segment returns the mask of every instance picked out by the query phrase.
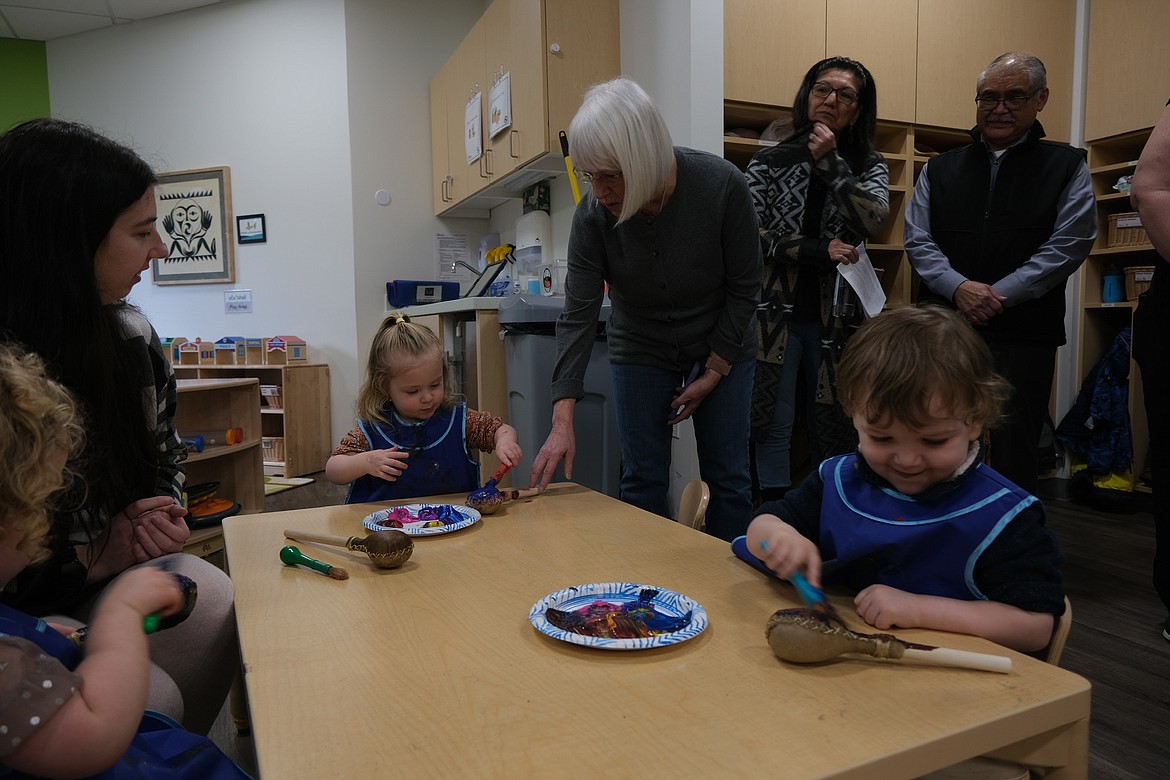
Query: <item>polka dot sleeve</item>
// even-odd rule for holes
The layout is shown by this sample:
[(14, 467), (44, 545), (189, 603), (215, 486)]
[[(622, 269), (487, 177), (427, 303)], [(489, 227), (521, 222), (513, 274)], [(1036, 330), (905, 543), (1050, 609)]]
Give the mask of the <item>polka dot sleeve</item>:
[(12, 753), (43, 723), (55, 715), (81, 684), (81, 677), (65, 668), (58, 660), (45, 654), (32, 642), (19, 637), (0, 636), (0, 760)]

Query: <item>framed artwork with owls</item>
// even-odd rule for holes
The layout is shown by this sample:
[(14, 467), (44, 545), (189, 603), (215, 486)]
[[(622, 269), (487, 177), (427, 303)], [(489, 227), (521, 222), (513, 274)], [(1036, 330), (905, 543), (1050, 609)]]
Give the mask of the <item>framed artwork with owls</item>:
[(235, 283), (235, 269), (233, 249), (230, 169), (223, 166), (158, 174), (155, 196), (158, 216), (157, 229), (169, 253), (152, 264), (154, 283), (160, 285), (221, 283)]

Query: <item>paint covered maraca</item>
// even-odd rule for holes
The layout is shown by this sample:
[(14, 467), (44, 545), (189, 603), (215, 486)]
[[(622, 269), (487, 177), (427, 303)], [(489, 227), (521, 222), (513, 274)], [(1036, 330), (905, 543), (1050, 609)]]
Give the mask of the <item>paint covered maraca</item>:
[(485, 515), (493, 514), (499, 510), (506, 501), (533, 496), (540, 493), (540, 488), (499, 490), (496, 485), (499, 479), (509, 470), (510, 466), (501, 466), (489, 479), (484, 486), (473, 491), (468, 496), (467, 505)]

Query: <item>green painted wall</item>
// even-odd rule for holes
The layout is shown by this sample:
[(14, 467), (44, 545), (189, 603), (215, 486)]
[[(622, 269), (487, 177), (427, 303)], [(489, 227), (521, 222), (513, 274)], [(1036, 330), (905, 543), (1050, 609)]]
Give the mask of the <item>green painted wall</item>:
[(44, 41), (34, 41), (0, 38), (0, 133), (25, 120), (50, 115), (50, 105), (45, 46)]

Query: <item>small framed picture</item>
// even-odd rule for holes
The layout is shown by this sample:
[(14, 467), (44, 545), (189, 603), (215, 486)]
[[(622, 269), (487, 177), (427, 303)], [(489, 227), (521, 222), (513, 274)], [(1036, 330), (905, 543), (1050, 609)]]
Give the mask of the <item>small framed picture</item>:
[(264, 214), (252, 214), (236, 216), (238, 244), (266, 243), (266, 237), (265, 218)]

